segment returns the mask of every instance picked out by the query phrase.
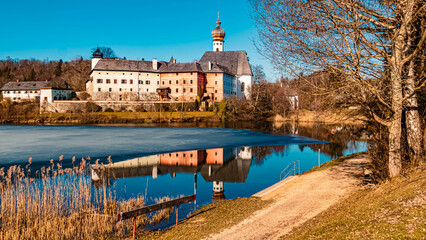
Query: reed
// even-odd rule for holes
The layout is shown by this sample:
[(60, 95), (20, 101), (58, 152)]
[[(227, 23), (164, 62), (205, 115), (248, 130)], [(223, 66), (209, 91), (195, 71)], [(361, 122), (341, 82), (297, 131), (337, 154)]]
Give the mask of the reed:
[[(52, 159), (50, 166), (42, 168), (36, 171), (35, 176), (31, 174), (31, 157), (26, 167), (13, 166), (6, 170), (1, 167), (0, 172), (0, 239), (104, 239), (113, 237), (118, 238), (122, 237), (126, 230), (133, 227), (132, 221), (116, 223), (118, 211), (127, 211), (144, 205), (144, 197), (137, 197), (125, 200), (119, 200), (113, 195), (113, 191), (104, 184), (95, 188), (88, 173), (89, 159), (82, 159), (79, 165), (74, 166), (75, 158), (73, 158), (73, 168), (62, 169), (62, 155), (56, 165)], [(138, 227), (150, 222), (161, 220), (168, 217), (169, 211), (163, 211), (150, 220), (143, 216), (137, 218)], [(99, 167), (103, 167), (102, 163)]]

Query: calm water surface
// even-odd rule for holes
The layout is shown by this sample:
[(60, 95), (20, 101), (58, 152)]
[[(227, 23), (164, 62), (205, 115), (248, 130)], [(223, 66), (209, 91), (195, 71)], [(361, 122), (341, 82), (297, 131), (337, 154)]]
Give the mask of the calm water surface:
[[(314, 125), (308, 126), (241, 123), (233, 123), (223, 128), (215, 128), (136, 126), (119, 127), (103, 126), (22, 126), (4, 125), (0, 126), (0, 168), (16, 164), (27, 164), (29, 156), (34, 160), (32, 166), (36, 168), (46, 165), (50, 159), (55, 159), (64, 154), (64, 166), (70, 166), (72, 157), (79, 159), (90, 156), (93, 163), (96, 158), (104, 163), (109, 155), (114, 162), (106, 173), (94, 169), (90, 177), (95, 188), (107, 182), (110, 189), (119, 198), (127, 198), (144, 195), (148, 205), (154, 203), (156, 198), (197, 194), (197, 204), (184, 204), (180, 209), (180, 218), (184, 218), (194, 209), (217, 200), (247, 197), (272, 185), (285, 176), (303, 172), (334, 158), (366, 150), (366, 143), (357, 140), (357, 128), (352, 126), (328, 126)], [(155, 227), (166, 227), (174, 224), (174, 216)]]

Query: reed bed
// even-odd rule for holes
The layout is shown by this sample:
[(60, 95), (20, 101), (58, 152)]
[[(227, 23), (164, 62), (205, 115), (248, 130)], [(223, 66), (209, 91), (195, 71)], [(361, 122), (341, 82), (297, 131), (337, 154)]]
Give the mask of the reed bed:
[[(118, 211), (127, 211), (144, 205), (144, 197), (137, 197), (125, 200), (117, 200), (111, 188), (107, 187), (106, 180), (101, 186), (93, 187), (89, 167), (90, 158), (81, 160), (80, 164), (72, 168), (62, 169), (62, 155), (56, 164), (51, 159), (51, 165), (40, 169), (35, 174), (31, 174), (31, 157), (26, 167), (13, 166), (6, 170), (1, 167), (0, 172), (0, 240), (7, 239), (95, 239), (120, 238), (133, 227), (133, 221), (116, 222)], [(146, 216), (137, 217), (137, 225), (142, 226), (146, 224), (160, 221), (168, 217), (172, 210), (168, 209), (158, 213), (148, 220)], [(98, 160), (95, 167), (104, 168), (103, 164), (98, 165)], [(73, 166), (76, 159), (73, 158)]]

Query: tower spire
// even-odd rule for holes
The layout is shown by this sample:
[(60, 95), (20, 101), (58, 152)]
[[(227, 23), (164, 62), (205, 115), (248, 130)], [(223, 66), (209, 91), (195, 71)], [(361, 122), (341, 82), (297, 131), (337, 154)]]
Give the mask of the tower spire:
[(219, 10), (218, 12), (218, 22), (219, 20)]

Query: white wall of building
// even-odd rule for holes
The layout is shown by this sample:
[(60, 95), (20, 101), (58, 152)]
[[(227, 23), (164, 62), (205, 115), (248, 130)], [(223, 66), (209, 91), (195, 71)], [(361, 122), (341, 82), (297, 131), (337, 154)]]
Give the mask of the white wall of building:
[(57, 100), (71, 100), (72, 98), (72, 90), (64, 90), (49, 88), (41, 88), (40, 93), (40, 103), (48, 102), (51, 103)]
[(40, 90), (18, 90), (16, 91), (2, 91), (3, 97), (4, 98), (10, 98), (12, 102), (13, 101), (30, 100), (30, 99), (34, 100), (38, 97), (40, 96)]
[[(252, 85), (253, 81), (252, 80), (252, 76), (250, 75), (244, 75), (239, 77), (238, 78), (238, 83), (237, 96), (241, 97), (245, 96), (247, 99), (249, 96), (249, 90), (248, 90)], [(244, 85), (243, 90), (244, 91), (240, 91), (242, 90), (242, 85)]]
[(213, 41), (213, 51), (223, 51), (224, 49), (224, 42), (222, 41)]
[[(140, 100), (144, 94), (145, 95), (155, 93), (160, 84), (160, 74), (153, 72), (120, 71), (106, 70), (96, 70), (91, 73), (92, 79), (86, 83), (86, 90), (91, 95), (94, 100), (119, 100), (121, 94), (123, 100)], [(124, 94), (130, 95), (132, 99), (125, 99)]]

